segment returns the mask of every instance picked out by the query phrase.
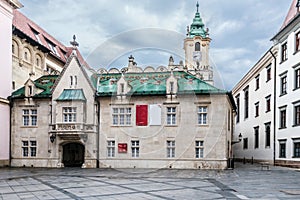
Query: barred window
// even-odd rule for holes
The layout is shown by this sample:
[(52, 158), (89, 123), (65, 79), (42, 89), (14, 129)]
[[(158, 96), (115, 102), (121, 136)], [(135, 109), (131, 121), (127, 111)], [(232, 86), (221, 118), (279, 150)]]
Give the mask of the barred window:
[(107, 143), (107, 156), (110, 157), (115, 157), (115, 141), (113, 140), (108, 140)]

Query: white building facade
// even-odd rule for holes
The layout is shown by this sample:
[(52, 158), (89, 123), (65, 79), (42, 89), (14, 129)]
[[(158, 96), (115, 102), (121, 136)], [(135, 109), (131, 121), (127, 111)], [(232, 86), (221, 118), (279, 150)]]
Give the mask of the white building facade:
[(300, 19), (299, 8), (300, 6), (298, 1), (294, 0), (292, 4), (286, 19), (281, 29), (272, 39), (274, 46), (279, 49), (277, 63), (276, 84), (277, 82), (276, 93), (276, 135), (277, 133), (276, 142), (276, 163), (280, 165), (295, 166), (300, 166), (300, 52)]
[(240, 134), (242, 138), (241, 142), (234, 144), (234, 157), (238, 159), (243, 159), (257, 161), (264, 161), (273, 162), (274, 158), (274, 118), (273, 114), (274, 110), (274, 83), (275, 61), (273, 55), (277, 55), (277, 49), (271, 48), (240, 81), (233, 89), (232, 92), (237, 108), (237, 112), (235, 122), (235, 128), (234, 133), (236, 140)]
[(18, 0), (0, 0), (0, 19), (1, 23), (0, 28), (1, 28), (0, 41), (1, 45), (0, 64), (0, 68), (2, 73), (0, 75), (0, 120), (1, 124), (0, 131), (0, 166), (4, 166), (9, 165), (10, 155), (9, 156), (10, 132), (10, 106), (7, 97), (11, 95), (12, 71), (12, 30), (13, 10), (22, 7), (22, 6)]

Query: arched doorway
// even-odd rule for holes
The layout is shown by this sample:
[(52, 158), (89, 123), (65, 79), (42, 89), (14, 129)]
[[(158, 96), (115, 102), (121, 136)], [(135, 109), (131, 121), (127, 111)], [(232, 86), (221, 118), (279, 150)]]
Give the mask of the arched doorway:
[(70, 143), (63, 145), (63, 161), (62, 161), (65, 167), (81, 167), (84, 162), (84, 155), (85, 149), (84, 145), (83, 145), (79, 143)]

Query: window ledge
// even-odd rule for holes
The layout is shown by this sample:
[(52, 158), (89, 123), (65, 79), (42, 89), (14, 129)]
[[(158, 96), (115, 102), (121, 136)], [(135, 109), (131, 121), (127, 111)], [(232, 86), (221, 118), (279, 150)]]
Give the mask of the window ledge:
[(293, 91), (297, 91), (296, 90), (300, 89), (300, 87), (296, 88), (294, 88)]
[(286, 93), (283, 93), (278, 96), (281, 97), (287, 95), (287, 91)]
[(288, 60), (289, 59), (284, 59), (286, 60), (281, 60), (279, 64), (281, 64)]
[(178, 125), (177, 124), (173, 125), (170, 125), (166, 124), (165, 127), (178, 127)]
[(38, 126), (36, 125), (34, 126), (21, 126), (21, 128), (38, 128)]
[(291, 127), (296, 127), (300, 126), (300, 124), (295, 124)]
[(286, 127), (280, 127), (279, 130), (288, 128)]
[(209, 127), (209, 124), (198, 124), (195, 126), (200, 127)]

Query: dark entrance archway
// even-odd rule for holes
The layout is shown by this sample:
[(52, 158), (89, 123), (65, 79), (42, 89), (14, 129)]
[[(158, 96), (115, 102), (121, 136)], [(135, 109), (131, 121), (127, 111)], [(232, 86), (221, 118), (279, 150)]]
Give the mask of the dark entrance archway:
[(69, 143), (64, 145), (63, 146), (63, 161), (62, 161), (65, 167), (81, 167), (84, 162), (84, 155), (85, 149), (84, 145), (77, 143)]

